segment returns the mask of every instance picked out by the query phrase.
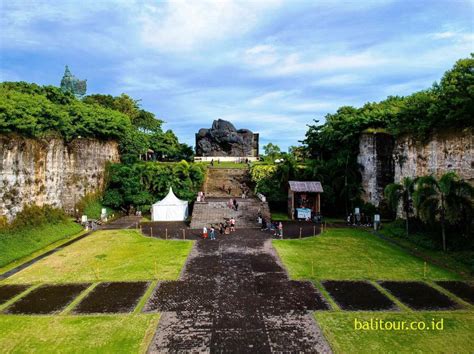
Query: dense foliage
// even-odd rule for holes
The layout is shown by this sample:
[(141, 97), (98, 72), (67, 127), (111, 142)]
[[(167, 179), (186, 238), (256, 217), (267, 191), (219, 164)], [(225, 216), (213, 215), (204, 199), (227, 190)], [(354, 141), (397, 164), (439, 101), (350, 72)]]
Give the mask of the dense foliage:
[(73, 95), (53, 86), (42, 86), (21, 82), (5, 82), (0, 84), (0, 133), (17, 133), (24, 136), (37, 138), (53, 136), (58, 136), (63, 138), (67, 141), (80, 137), (118, 140), (120, 144), (122, 159), (127, 162), (134, 162), (153, 151), (151, 159), (178, 161), (182, 159), (190, 160), (194, 152), (188, 145), (180, 143), (174, 133), (170, 130), (163, 132), (161, 128), (163, 122), (155, 117), (152, 113), (142, 109), (137, 101), (124, 94), (117, 97), (98, 94), (87, 96), (80, 100)]
[(395, 136), (409, 134), (419, 139), (426, 139), (433, 133), (447, 129), (456, 129), (473, 127), (472, 113), (474, 109), (474, 55), (472, 57), (459, 60), (452, 69), (446, 72), (439, 83), (435, 83), (430, 89), (415, 93), (407, 97), (389, 97), (385, 100), (377, 103), (368, 103), (360, 108), (345, 106), (338, 109), (336, 113), (326, 115), (324, 124), (310, 125), (303, 143), (307, 154), (312, 160), (310, 173), (305, 177), (320, 179), (325, 189), (322, 202), (328, 212), (341, 214), (360, 201), (359, 197), (361, 193), (359, 167), (357, 162), (358, 148), (360, 134), (366, 130), (385, 132)]
[(184, 160), (178, 163), (143, 162), (128, 165), (126, 164), (114, 164), (110, 166), (109, 173), (109, 183), (103, 199), (103, 204), (111, 207), (115, 209), (122, 209), (128, 212), (133, 208), (148, 212), (152, 203), (166, 196), (171, 186), (174, 192), (179, 198), (188, 200), (190, 201), (194, 199), (204, 180), (205, 172), (205, 165), (193, 163), (189, 163)]
[(40, 86), (23, 82), (5, 82), (0, 84), (0, 133), (18, 133), (22, 135), (35, 138), (56, 135), (68, 140), (78, 137), (89, 137), (103, 139), (121, 139), (132, 126), (127, 116), (117, 111), (98, 106), (85, 104), (69, 93), (63, 93), (59, 88), (51, 86)]

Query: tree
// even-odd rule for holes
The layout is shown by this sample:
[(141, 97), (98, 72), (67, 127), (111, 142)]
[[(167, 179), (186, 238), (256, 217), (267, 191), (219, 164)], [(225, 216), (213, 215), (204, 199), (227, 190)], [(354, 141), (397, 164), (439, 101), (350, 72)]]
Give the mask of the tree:
[(264, 152), (268, 159), (273, 162), (276, 159), (280, 156), (281, 152), (281, 151), (280, 147), (272, 143), (268, 143), (267, 145), (263, 146)]
[(393, 183), (386, 186), (384, 193), (389, 205), (392, 210), (396, 213), (399, 205), (400, 201), (402, 202), (402, 208), (405, 214), (406, 235), (409, 236), (409, 220), (410, 214), (412, 210), (412, 197), (414, 189), (415, 180), (409, 177), (404, 177), (401, 184)]
[(460, 179), (454, 172), (447, 172), (438, 181), (433, 175), (421, 177), (417, 180), (413, 197), (415, 208), (420, 218), (425, 222), (434, 222), (437, 218), (441, 224), (443, 250), (447, 251), (446, 242), (446, 223), (456, 224), (454, 223), (465, 222), (471, 223), (473, 206), (474, 188), (470, 184), (465, 181)]

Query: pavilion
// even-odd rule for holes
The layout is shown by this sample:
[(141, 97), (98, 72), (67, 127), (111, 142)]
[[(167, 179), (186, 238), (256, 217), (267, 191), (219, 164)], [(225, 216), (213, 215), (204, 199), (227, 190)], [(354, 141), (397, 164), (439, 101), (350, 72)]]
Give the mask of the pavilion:
[(321, 212), (320, 195), (323, 191), (322, 184), (318, 181), (289, 181), (288, 196), (288, 213), (292, 220), (297, 219), (310, 219)]

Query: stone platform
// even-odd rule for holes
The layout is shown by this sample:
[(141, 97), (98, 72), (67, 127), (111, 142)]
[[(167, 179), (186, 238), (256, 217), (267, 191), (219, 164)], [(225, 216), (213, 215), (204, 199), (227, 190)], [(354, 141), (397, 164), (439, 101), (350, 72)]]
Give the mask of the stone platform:
[(237, 353), (310, 352), (327, 353), (332, 351), (312, 316), (313, 311), (330, 309), (325, 300), (309, 281), (290, 281), (273, 248), (268, 234), (255, 230), (237, 230), (237, 232), (221, 237), (214, 241), (208, 240), (197, 241), (189, 257), (179, 281), (163, 282), (159, 284), (145, 306), (144, 312), (161, 312), (162, 316), (157, 330), (148, 350), (151, 353), (174, 352), (233, 352)]

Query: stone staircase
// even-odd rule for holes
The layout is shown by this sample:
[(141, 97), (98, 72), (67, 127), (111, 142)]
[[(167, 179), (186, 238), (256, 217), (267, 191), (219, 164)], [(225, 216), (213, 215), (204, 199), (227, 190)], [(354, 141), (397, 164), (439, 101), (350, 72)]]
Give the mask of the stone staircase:
[[(241, 197), (242, 193), (242, 184), (246, 184), (249, 188), (251, 185), (251, 181), (248, 169), (228, 168), (209, 168), (207, 174), (206, 180), (204, 184), (204, 191), (207, 197), (229, 198), (232, 197)], [(230, 186), (231, 191), (230, 196), (227, 190)], [(226, 190), (222, 190), (224, 185)], [(250, 198), (251, 194), (248, 195)]]
[[(248, 169), (228, 168), (208, 168), (207, 175), (203, 190), (206, 194), (206, 202), (195, 202), (190, 227), (193, 229), (199, 229), (205, 226), (209, 228), (211, 224), (216, 225), (232, 217), (236, 219), (236, 228), (258, 228), (257, 217), (259, 210), (268, 221), (270, 218), (270, 212), (268, 204), (254, 197), (252, 191), (252, 185)], [(237, 200), (238, 204), (238, 211), (228, 207), (228, 203), (231, 198)], [(249, 192), (246, 199), (241, 198), (243, 183), (249, 187)], [(227, 189), (231, 187), (231, 193), (229, 194)], [(226, 190), (222, 189), (224, 185)]]
[(240, 198), (236, 198), (238, 203), (238, 211), (228, 207), (228, 202), (230, 198), (213, 198), (212, 200), (202, 203), (195, 202), (190, 227), (193, 229), (199, 229), (205, 226), (209, 228), (211, 224), (216, 225), (232, 217), (234, 217), (236, 221), (236, 228), (256, 228), (260, 227), (256, 220), (259, 210), (268, 221), (270, 218), (270, 212), (267, 202), (262, 202), (256, 198), (248, 198), (244, 199)]

